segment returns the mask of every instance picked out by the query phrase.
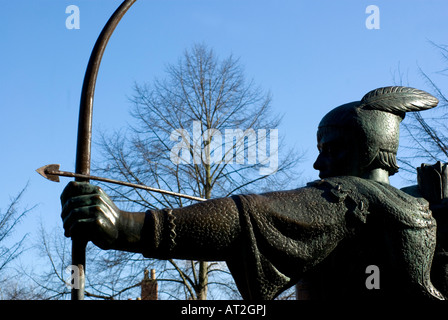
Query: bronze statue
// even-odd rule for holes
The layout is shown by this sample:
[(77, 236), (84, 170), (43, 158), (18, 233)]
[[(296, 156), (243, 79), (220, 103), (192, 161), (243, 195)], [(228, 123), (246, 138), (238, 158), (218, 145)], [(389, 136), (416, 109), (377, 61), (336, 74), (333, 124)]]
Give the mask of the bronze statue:
[[(424, 167), (419, 171), (419, 186), (400, 191), (389, 184), (389, 176), (397, 172), (396, 155), (398, 147), (399, 125), (407, 112), (418, 111), (436, 107), (438, 100), (424, 91), (405, 87), (387, 87), (374, 90), (365, 95), (362, 100), (336, 107), (321, 120), (317, 133), (319, 154), (314, 166), (319, 171), (321, 179), (299, 189), (258, 194), (248, 194), (210, 200), (181, 208), (130, 212), (121, 211), (100, 188), (85, 182), (70, 182), (61, 195), (63, 222), (66, 236), (91, 242), (103, 249), (113, 249), (141, 253), (147, 257), (162, 259), (220, 260), (226, 262), (244, 299), (272, 299), (304, 277), (312, 284), (312, 298), (317, 299), (445, 299), (447, 275), (444, 234), (436, 231), (446, 229), (446, 189), (434, 201), (434, 181), (431, 177), (436, 170), (446, 183), (447, 171), (446, 166)], [(369, 264), (377, 266), (381, 272), (381, 290), (370, 290), (365, 286), (366, 268)], [(440, 259), (437, 268), (439, 285), (436, 289), (431, 280), (431, 268), (435, 250)], [(438, 226), (429, 206), (436, 208), (444, 225)]]

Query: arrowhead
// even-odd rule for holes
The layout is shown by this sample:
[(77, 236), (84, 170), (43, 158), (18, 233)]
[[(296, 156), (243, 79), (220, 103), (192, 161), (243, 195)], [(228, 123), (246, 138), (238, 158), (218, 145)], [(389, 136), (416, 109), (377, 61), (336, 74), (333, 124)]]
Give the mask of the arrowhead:
[(60, 181), (59, 176), (54, 174), (51, 174), (52, 172), (59, 171), (60, 165), (58, 164), (49, 164), (51, 165), (46, 165), (37, 169), (36, 172), (37, 172), (45, 178), (51, 181), (58, 182)]

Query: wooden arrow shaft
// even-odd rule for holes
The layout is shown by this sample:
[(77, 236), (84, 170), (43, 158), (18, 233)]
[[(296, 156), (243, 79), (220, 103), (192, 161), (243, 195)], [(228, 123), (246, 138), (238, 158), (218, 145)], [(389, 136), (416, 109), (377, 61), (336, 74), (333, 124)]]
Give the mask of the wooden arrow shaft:
[(138, 184), (134, 183), (121, 181), (113, 179), (82, 174), (58, 170), (45, 169), (45, 175), (50, 176), (59, 176), (70, 177), (85, 180), (93, 180), (125, 186), (135, 188), (146, 190), (151, 192), (155, 192), (188, 199), (192, 200), (201, 201), (206, 201), (206, 199), (166, 190), (150, 187), (142, 184)]

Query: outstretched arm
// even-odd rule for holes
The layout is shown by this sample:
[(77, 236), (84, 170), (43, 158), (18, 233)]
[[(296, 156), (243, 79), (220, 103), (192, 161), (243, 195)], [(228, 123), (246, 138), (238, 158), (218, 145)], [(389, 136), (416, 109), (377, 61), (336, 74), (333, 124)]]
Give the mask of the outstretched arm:
[(61, 202), (63, 207), (61, 216), (64, 224), (65, 233), (66, 237), (81, 236), (103, 249), (114, 249), (142, 253), (147, 257), (216, 260), (225, 260), (230, 253), (240, 233), (238, 210), (237, 206), (233, 198), (216, 199), (177, 209), (153, 210), (145, 212), (127, 212), (119, 209), (101, 188), (87, 183), (77, 182), (70, 182), (61, 195)]
[[(435, 225), (426, 201), (414, 198), (388, 185), (354, 177), (327, 178), (300, 189), (209, 200), (186, 207), (170, 210), (151, 210), (147, 212), (131, 213), (119, 210), (105, 193), (99, 188), (86, 183), (71, 182), (62, 194), (64, 230), (67, 236), (81, 236), (104, 249), (115, 249), (142, 253), (147, 257), (164, 259), (173, 258), (200, 260), (225, 260), (242, 294), (245, 299), (272, 299), (280, 292), (296, 282), (306, 270), (310, 270), (329, 256), (342, 240), (370, 230), (377, 231), (372, 233), (376, 240), (389, 239), (395, 268), (412, 295), (434, 297), (439, 295), (430, 283), (429, 270), (435, 243)], [(379, 261), (388, 265), (390, 257), (385, 253)], [(356, 267), (362, 269), (366, 267), (353, 260)]]

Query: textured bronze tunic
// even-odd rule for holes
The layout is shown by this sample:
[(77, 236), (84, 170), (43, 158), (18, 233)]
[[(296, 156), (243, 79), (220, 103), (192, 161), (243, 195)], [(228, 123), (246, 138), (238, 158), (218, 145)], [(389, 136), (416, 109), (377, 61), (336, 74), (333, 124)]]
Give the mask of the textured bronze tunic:
[[(310, 183), (305, 187), (288, 191), (243, 195), (211, 200), (178, 209), (148, 211), (142, 233), (146, 245), (143, 254), (147, 257), (163, 259), (169, 258), (203, 260), (225, 260), (244, 299), (272, 299), (304, 277), (312, 284), (312, 295), (314, 299), (403, 298), (440, 297), (440, 293), (430, 283), (430, 272), (436, 238), (436, 224), (426, 200), (413, 197), (389, 185), (354, 177), (336, 177)], [(366, 289), (366, 268), (370, 265), (379, 266), (381, 286), (379, 290)]]

